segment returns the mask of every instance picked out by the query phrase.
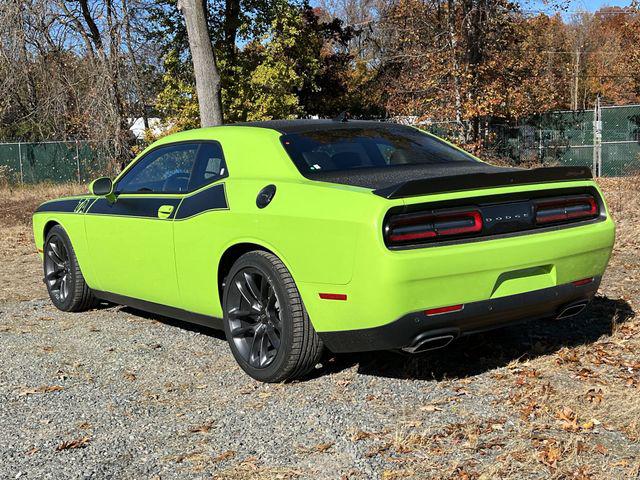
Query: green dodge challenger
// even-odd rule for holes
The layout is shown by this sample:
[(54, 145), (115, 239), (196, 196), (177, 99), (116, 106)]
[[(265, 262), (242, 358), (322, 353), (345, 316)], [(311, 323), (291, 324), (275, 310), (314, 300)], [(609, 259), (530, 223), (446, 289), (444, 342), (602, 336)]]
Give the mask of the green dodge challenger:
[(300, 120), (239, 124), (181, 132), (161, 139), (145, 150), (116, 179), (99, 178), (90, 185), (90, 194), (45, 202), (33, 215), (35, 242), (43, 258), (45, 283), (54, 306), (67, 312), (89, 309), (102, 299), (171, 317), (224, 329), (231, 351), (239, 364), (252, 378), (271, 383), (305, 375), (318, 363), (324, 349), (339, 352), (397, 349), (417, 353), (445, 346), (457, 337), (533, 318), (563, 318), (579, 313), (595, 295), (612, 250), (615, 228), (600, 191), (587, 167), (556, 167), (527, 170), (492, 166), (434, 136), (408, 126), (362, 121)]

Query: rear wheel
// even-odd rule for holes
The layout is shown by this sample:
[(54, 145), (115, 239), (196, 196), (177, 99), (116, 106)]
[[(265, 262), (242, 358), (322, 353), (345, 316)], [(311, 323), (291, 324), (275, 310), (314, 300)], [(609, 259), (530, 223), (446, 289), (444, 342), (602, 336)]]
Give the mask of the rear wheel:
[(232, 353), (243, 370), (256, 380), (267, 382), (278, 382), (303, 376), (315, 367), (321, 356), (323, 348), (322, 342), (313, 328), (294, 281), (285, 265), (273, 254), (262, 251), (252, 251), (237, 259), (226, 279), (224, 291), (224, 328)]
[(81, 271), (70, 240), (64, 229), (57, 224), (47, 234), (44, 246), (44, 281), (53, 304), (60, 310), (78, 312), (94, 307), (97, 301), (85, 281)]

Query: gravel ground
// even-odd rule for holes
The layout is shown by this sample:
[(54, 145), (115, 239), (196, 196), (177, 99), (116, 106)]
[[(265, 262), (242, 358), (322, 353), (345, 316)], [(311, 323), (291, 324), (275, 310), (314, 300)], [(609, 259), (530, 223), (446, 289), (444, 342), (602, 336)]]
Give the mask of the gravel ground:
[[(221, 333), (153, 316), (125, 307), (108, 306), (81, 314), (60, 313), (47, 301), (27, 225), (1, 225), (7, 240), (0, 248), (11, 278), (20, 279), (0, 289), (0, 478), (238, 478), (323, 478), (592, 479), (640, 479), (640, 321), (635, 313), (640, 307), (640, 252), (637, 231), (640, 218), (627, 216), (620, 223), (618, 243), (599, 295), (587, 312), (571, 320), (534, 322), (464, 339), (446, 349), (416, 358), (384, 353), (327, 357), (311, 378), (293, 384), (266, 385), (251, 380), (236, 366)], [(632, 203), (620, 194), (619, 209)]]
[[(0, 430), (1, 478), (209, 478), (215, 474), (225, 478), (296, 478), (368, 478), (384, 476), (454, 476), (460, 466), (474, 472), (489, 471), (505, 452), (518, 450), (522, 440), (522, 419), (514, 415), (513, 388), (493, 388), (494, 382), (517, 381), (539, 358), (553, 355), (563, 344), (584, 345), (611, 331), (607, 316), (616, 305), (600, 297), (593, 309), (603, 317), (600, 321), (586, 315), (572, 323), (542, 322), (522, 328), (511, 328), (458, 344), (446, 351), (415, 360), (391, 354), (345, 356), (328, 360), (313, 378), (299, 383), (263, 386), (246, 377), (236, 365), (219, 333), (149, 316), (125, 307), (109, 307), (81, 314), (58, 313), (47, 301), (39, 300), (0, 306), (0, 321), (3, 347), (0, 351)], [(610, 478), (626, 478), (640, 454), (640, 448), (622, 429), (593, 427), (584, 437), (596, 436), (598, 443), (610, 453), (595, 462), (603, 472), (617, 461)], [(550, 471), (539, 463), (540, 473), (531, 472), (532, 478), (545, 478)], [(427, 456), (435, 446), (441, 456)], [(406, 469), (417, 462), (421, 471)], [(553, 439), (555, 432), (541, 433)], [(581, 335), (570, 333), (580, 327)]]

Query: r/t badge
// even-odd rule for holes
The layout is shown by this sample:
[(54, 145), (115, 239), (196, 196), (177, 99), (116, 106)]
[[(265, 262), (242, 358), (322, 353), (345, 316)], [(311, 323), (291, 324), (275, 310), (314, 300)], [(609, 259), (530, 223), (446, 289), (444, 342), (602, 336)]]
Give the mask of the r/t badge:
[(87, 208), (88, 208), (90, 201), (90, 199), (83, 199), (79, 201), (74, 210), (74, 213), (82, 214), (85, 213)]

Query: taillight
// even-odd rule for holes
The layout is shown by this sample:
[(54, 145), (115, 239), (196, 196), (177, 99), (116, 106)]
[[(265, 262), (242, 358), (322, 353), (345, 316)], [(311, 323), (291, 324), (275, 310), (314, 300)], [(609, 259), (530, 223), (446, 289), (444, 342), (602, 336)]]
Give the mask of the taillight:
[(599, 213), (598, 205), (594, 197), (590, 195), (578, 195), (537, 200), (534, 202), (535, 210), (535, 218), (536, 224), (545, 224), (598, 217)]
[(425, 242), (443, 237), (465, 235), (481, 232), (483, 226), (480, 211), (476, 209), (463, 209), (465, 210), (424, 212), (412, 214), (403, 214), (391, 216), (386, 226), (386, 239), (388, 244), (397, 245)]

